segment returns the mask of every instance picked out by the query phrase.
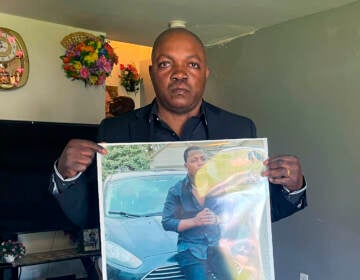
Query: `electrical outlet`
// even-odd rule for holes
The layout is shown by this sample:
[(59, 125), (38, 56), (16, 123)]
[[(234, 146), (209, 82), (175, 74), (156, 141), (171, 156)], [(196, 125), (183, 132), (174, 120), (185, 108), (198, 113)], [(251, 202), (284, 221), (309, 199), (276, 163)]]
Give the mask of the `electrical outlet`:
[(301, 271), (299, 280), (309, 280), (308, 274), (302, 273)]

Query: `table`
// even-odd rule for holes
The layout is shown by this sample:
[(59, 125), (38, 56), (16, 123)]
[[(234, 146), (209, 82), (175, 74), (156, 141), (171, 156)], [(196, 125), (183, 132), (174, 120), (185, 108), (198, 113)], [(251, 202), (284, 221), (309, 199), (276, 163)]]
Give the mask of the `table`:
[(60, 261), (67, 260), (76, 259), (80, 258), (88, 275), (88, 279), (92, 279), (96, 280), (99, 279), (98, 275), (93, 262), (93, 257), (98, 256), (101, 254), (100, 250), (92, 251), (80, 252), (75, 248), (71, 248), (71, 249), (34, 253), (26, 255), (20, 260), (13, 264), (4, 263), (0, 263), (0, 273), (1, 271), (0, 280), (4, 279), (3, 278), (3, 271), (7, 269), (11, 271), (11, 280), (18, 279), (17, 272), (18, 267), (34, 265)]

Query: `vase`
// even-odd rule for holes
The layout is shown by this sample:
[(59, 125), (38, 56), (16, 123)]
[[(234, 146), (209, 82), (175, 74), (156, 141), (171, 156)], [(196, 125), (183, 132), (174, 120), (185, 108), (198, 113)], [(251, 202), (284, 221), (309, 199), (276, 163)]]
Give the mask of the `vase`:
[(11, 263), (15, 261), (15, 256), (13, 255), (5, 254), (4, 257), (5, 262), (7, 263)]

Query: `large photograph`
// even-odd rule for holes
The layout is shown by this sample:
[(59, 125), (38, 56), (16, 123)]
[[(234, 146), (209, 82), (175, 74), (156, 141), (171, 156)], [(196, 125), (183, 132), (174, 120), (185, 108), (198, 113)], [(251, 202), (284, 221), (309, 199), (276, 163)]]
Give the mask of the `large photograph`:
[(268, 179), (260, 175), (264, 168), (263, 161), (268, 158), (267, 139), (227, 139), (212, 141), (173, 142), (117, 144), (103, 144), (109, 152), (105, 156), (98, 155), (98, 171), (102, 256), (102, 275), (104, 280), (133, 279), (201, 279), (270, 280), (274, 279), (269, 192)]

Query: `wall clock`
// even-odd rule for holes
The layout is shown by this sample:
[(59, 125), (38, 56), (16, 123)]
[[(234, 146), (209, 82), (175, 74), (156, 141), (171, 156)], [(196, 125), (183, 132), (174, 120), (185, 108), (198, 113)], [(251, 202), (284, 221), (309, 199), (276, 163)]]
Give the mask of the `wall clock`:
[(25, 85), (27, 81), (29, 72), (29, 63), (27, 50), (24, 42), (20, 35), (16, 32), (10, 29), (0, 27), (0, 90), (5, 90), (17, 88), (21, 87)]

